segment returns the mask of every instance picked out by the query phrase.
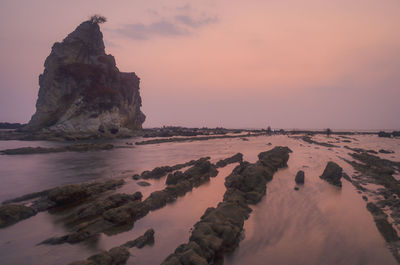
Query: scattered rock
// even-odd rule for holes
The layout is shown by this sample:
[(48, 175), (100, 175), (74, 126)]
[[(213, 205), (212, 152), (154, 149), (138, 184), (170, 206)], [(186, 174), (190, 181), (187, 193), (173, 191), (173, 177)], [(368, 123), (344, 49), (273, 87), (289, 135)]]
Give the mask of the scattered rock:
[(143, 235), (132, 241), (129, 241), (122, 245), (124, 247), (131, 248), (133, 247), (142, 248), (147, 245), (151, 245), (154, 244), (154, 230), (152, 229), (148, 229)]
[(295, 180), (296, 184), (304, 184), (305, 178), (305, 176), (304, 171), (300, 170), (301, 171), (298, 171), (295, 177)]
[(390, 154), (394, 153), (394, 151), (390, 150), (381, 149), (380, 148), (379, 153)]
[(0, 228), (1, 228), (17, 223), (17, 222), (30, 217), (36, 215), (37, 212), (33, 209), (29, 207), (23, 205), (13, 204), (7, 204), (9, 205), (1, 206), (0, 209)]
[(342, 185), (341, 179), (343, 174), (342, 169), (341, 167), (334, 162), (330, 161), (329, 161), (323, 173), (320, 177), (322, 179), (323, 179), (329, 183), (336, 186), (341, 187)]

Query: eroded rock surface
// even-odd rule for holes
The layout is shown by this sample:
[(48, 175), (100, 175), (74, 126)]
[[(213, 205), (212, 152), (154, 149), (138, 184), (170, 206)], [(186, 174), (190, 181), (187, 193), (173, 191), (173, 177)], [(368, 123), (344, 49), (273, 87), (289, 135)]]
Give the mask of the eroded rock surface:
[(109, 150), (114, 148), (113, 144), (91, 143), (80, 143), (82, 144), (77, 144), (65, 146), (51, 148), (39, 147), (25, 147), (10, 149), (1, 150), (0, 153), (7, 155), (15, 155), (38, 154), (55, 153), (64, 152), (85, 152), (90, 151)]
[(50, 54), (45, 61), (43, 74), (39, 75), (39, 83), (40, 87), (36, 107), (36, 112), (24, 130), (49, 132), (62, 135), (76, 135), (80, 136), (95, 135), (107, 136), (120, 135), (127, 135), (133, 130), (141, 129), (145, 116), (141, 111), (141, 98), (139, 92), (139, 79), (135, 73), (122, 73), (116, 66), (114, 57), (105, 53), (105, 50), (102, 33), (98, 24), (91, 21), (86, 21), (81, 24), (61, 42), (54, 43)]
[(216, 166), (217, 168), (224, 167), (229, 164), (230, 164), (234, 163), (239, 162), (239, 163), (243, 161), (243, 154), (239, 153), (237, 153), (231, 157), (224, 159), (219, 160), (216, 164)]
[(155, 233), (153, 229), (148, 229), (143, 235), (135, 239), (136, 240), (129, 241), (122, 245), (124, 247), (132, 248), (133, 247), (142, 248), (147, 245), (151, 245), (154, 244), (154, 233)]
[(128, 200), (121, 204), (103, 211), (102, 208), (97, 214), (97, 216), (89, 221), (82, 220), (75, 222), (69, 234), (59, 237), (49, 238), (41, 243), (45, 244), (77, 243), (98, 235), (101, 233), (107, 233), (111, 234), (117, 231), (119, 232), (131, 229), (135, 221), (145, 216), (151, 211), (161, 208), (167, 204), (176, 200), (179, 196), (183, 196), (187, 192), (200, 185), (208, 181), (211, 177), (215, 177), (218, 172), (213, 164), (208, 161), (208, 157), (197, 161), (192, 167), (181, 173), (184, 177), (175, 183), (169, 185), (163, 190), (152, 192), (149, 197), (142, 201), (140, 198), (133, 200)]
[(2, 228), (18, 222), (24, 219), (26, 219), (36, 214), (38, 212), (33, 209), (33, 208), (22, 205), (14, 204), (8, 204), (10, 205), (1, 206), (0, 209), (0, 228)]
[(222, 264), (223, 254), (234, 250), (238, 246), (240, 235), (243, 230), (244, 221), (248, 218), (251, 211), (248, 205), (259, 202), (266, 190), (265, 186), (267, 182), (271, 180), (274, 172), (279, 168), (286, 166), (289, 155), (290, 149), (286, 147), (275, 147), (274, 149), (259, 154), (259, 160), (253, 164), (246, 162), (242, 163), (234, 169), (232, 173), (227, 177), (225, 182), (226, 190), (223, 200), (216, 208), (208, 208), (199, 221), (194, 227), (188, 243), (179, 246), (162, 264), (165, 265), (177, 265), (194, 264), (198, 265), (215, 264)]
[(136, 180), (141, 179), (158, 179), (164, 176), (168, 173), (173, 172), (173, 171), (182, 169), (182, 168), (195, 165), (198, 161), (203, 160), (207, 160), (211, 158), (209, 157), (204, 157), (197, 160), (192, 160), (185, 163), (178, 164), (171, 166), (165, 166), (157, 167), (150, 171), (148, 170), (144, 171), (139, 175), (138, 173), (131, 177)]
[[(349, 153), (349, 155), (356, 160), (351, 161), (344, 159), (348, 163), (353, 166), (357, 173), (353, 175), (351, 183), (356, 187), (363, 196), (364, 200), (369, 201), (369, 198), (375, 201), (367, 203), (367, 208), (373, 216), (376, 225), (379, 231), (388, 244), (389, 248), (400, 264), (400, 239), (396, 231), (400, 230), (400, 182), (392, 175), (400, 171), (400, 162), (396, 162), (378, 157), (367, 152)], [(372, 187), (380, 187), (376, 189), (370, 188), (368, 184), (373, 184)]]
[(108, 251), (104, 251), (98, 254), (92, 256), (87, 259), (87, 260), (70, 263), (70, 265), (124, 265), (128, 259), (130, 255), (129, 251), (124, 247), (115, 247)]
[[(87, 201), (94, 198), (103, 192), (116, 189), (120, 187), (125, 183), (124, 180), (117, 180), (111, 179), (103, 182), (99, 182), (65, 185), (35, 193), (29, 194), (10, 200), (3, 202), (4, 206), (0, 207), (0, 221), (6, 225), (9, 225), (32, 216), (39, 212), (59, 207), (63, 207)], [(28, 207), (21, 204), (13, 204), (15, 203), (27, 201), (32, 199), (31, 206)]]

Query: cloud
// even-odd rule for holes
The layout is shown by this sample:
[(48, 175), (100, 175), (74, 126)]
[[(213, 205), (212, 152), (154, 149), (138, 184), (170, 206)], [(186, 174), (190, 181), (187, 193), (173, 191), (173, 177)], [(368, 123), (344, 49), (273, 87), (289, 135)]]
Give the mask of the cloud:
[(196, 20), (189, 16), (185, 15), (178, 15), (174, 18), (179, 22), (185, 24), (185, 25), (193, 28), (197, 28), (205, 25), (212, 24), (218, 22), (218, 18), (216, 17), (204, 17)]
[(189, 32), (183, 28), (182, 28), (175, 24), (165, 20), (160, 20), (147, 25), (141, 23), (131, 24), (127, 24), (116, 30), (119, 33), (129, 38), (137, 40), (146, 40), (156, 36), (178, 36), (187, 35)]
[(188, 11), (192, 9), (191, 5), (188, 3), (182, 6), (176, 8), (178, 9), (176, 10), (181, 11)]
[(147, 40), (152, 39), (158, 37), (176, 37), (187, 36), (195, 32), (194, 31), (211, 24), (214, 24), (218, 22), (218, 18), (215, 16), (209, 16), (204, 14), (204, 13), (200, 16), (193, 15), (189, 15), (190, 12), (185, 12), (178, 15), (173, 15), (169, 18), (159, 18), (153, 22), (146, 24), (141, 23), (127, 24), (122, 25), (121, 27), (112, 31), (116, 32), (125, 37), (136, 40)]

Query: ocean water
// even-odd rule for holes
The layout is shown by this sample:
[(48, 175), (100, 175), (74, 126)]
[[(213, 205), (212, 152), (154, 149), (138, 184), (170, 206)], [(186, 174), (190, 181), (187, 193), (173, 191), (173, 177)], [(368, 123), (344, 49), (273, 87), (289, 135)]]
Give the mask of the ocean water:
[[(115, 192), (132, 193), (139, 190), (147, 197), (152, 191), (164, 189), (165, 178), (149, 181), (152, 185), (148, 187), (140, 187), (130, 178), (133, 174), (164, 165), (172, 165), (209, 155), (212, 163), (241, 151), (244, 155), (244, 160), (255, 162), (259, 153), (279, 145), (288, 147), (292, 149), (287, 167), (278, 171), (267, 185), (267, 193), (261, 202), (251, 207), (253, 211), (245, 224), (244, 237), (236, 251), (225, 256), (225, 264), (312, 264), (389, 264), (397, 264), (376, 227), (372, 217), (365, 207), (366, 203), (354, 187), (344, 179), (341, 190), (319, 179), (328, 161), (335, 161), (351, 176), (355, 170), (340, 158), (350, 158), (344, 145), (376, 150), (383, 149), (393, 150), (396, 154), (378, 154), (382, 157), (400, 161), (400, 140), (379, 138), (375, 136), (352, 136), (351, 143), (338, 142), (334, 137), (316, 136), (315, 140), (334, 143), (341, 148), (330, 148), (306, 143), (300, 140), (281, 135), (271, 136), (249, 137), (247, 142), (239, 138), (136, 146), (126, 145), (142, 139), (128, 139), (111, 141), (114, 145), (122, 147), (111, 150), (80, 153), (70, 152), (62, 153), (8, 156), (0, 155), (0, 201), (64, 184), (109, 178), (125, 178), (128, 183)], [(4, 229), (0, 229), (0, 250), (1, 264), (67, 264), (122, 244), (141, 235), (149, 228), (155, 229), (155, 244), (141, 249), (132, 249), (128, 264), (159, 264), (181, 244), (188, 241), (190, 230), (208, 207), (216, 206), (225, 192), (224, 180), (237, 164), (233, 164), (219, 170), (219, 174), (208, 182), (161, 209), (151, 212), (145, 217), (137, 221), (132, 230), (111, 236), (102, 234), (98, 239), (73, 245), (67, 244), (53, 246), (36, 245), (45, 239), (68, 233), (62, 219), (68, 212), (42, 213)], [(0, 150), (25, 146), (53, 146), (62, 144), (53, 142), (0, 141)], [(305, 172), (305, 184), (295, 191), (294, 177), (299, 169)]]

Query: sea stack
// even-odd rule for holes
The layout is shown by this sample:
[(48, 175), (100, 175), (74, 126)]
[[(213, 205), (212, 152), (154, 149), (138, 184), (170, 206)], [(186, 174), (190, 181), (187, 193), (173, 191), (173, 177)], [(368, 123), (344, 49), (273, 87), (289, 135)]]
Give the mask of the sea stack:
[(60, 43), (55, 43), (50, 54), (45, 61), (43, 74), (39, 75), (39, 83), (40, 87), (36, 107), (36, 112), (32, 117), (25, 129), (34, 132), (54, 133), (61, 135), (89, 136), (94, 135), (102, 137), (129, 135), (133, 132), (141, 129), (146, 116), (140, 111), (141, 99), (139, 91), (140, 78), (134, 73), (126, 73), (120, 72), (112, 55), (106, 54), (103, 39), (98, 20), (92, 18), (82, 23)]

